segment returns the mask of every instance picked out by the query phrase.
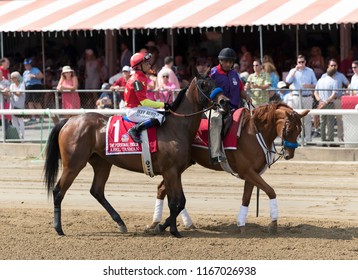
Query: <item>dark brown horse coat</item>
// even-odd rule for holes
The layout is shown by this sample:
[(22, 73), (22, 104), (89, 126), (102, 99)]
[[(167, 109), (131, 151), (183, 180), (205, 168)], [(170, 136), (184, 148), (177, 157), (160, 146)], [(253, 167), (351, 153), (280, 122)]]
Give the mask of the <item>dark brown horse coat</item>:
[[(90, 192), (107, 211), (118, 224), (121, 232), (128, 232), (125, 224), (120, 216), (113, 208), (105, 197), (104, 190), (112, 165), (136, 172), (143, 172), (141, 159), (141, 155), (128, 155), (106, 156), (105, 151), (106, 144), (105, 135), (108, 118), (98, 113), (85, 113), (60, 122), (55, 126), (50, 134), (46, 153), (45, 172), (45, 180), (49, 192), (53, 190), (54, 204), (54, 227), (59, 235), (64, 235), (61, 223), (61, 203), (67, 191), (81, 170), (86, 166), (87, 162), (93, 167), (94, 176)], [(160, 230), (164, 230), (170, 225), (170, 232), (175, 236), (180, 237), (176, 223), (176, 217), (185, 206), (185, 198), (182, 187), (181, 174), (187, 167), (191, 159), (191, 145), (200, 123), (201, 115), (200, 111), (211, 102), (209, 96), (214, 87), (212, 80), (202, 78), (193, 80), (187, 90), (181, 92), (173, 106), (176, 113), (185, 115), (199, 112), (200, 113), (187, 118), (178, 118), (169, 114), (161, 128), (157, 128), (157, 138), (158, 152), (152, 155), (153, 170), (155, 174), (162, 175), (166, 186), (169, 201), (170, 215)], [(60, 179), (56, 182), (60, 158), (62, 162), (63, 169)]]

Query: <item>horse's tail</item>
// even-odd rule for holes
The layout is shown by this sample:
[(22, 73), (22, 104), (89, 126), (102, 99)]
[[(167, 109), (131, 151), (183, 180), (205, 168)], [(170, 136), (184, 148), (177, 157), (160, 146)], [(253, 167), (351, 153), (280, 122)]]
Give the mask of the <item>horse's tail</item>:
[(54, 187), (55, 181), (57, 178), (59, 166), (60, 154), (59, 144), (58, 140), (59, 134), (62, 128), (66, 123), (69, 119), (64, 119), (54, 126), (49, 136), (47, 145), (46, 150), (46, 157), (44, 169), (44, 175), (45, 185), (47, 186), (48, 196)]

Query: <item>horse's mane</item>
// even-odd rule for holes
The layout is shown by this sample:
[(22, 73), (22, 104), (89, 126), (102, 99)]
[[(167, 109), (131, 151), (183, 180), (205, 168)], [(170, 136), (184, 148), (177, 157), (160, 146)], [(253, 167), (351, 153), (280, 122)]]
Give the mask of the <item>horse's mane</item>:
[(253, 117), (255, 121), (258, 125), (262, 125), (266, 123), (274, 123), (275, 121), (275, 111), (280, 107), (284, 107), (288, 109), (292, 109), (286, 104), (281, 102), (275, 102), (264, 105), (262, 105), (254, 109), (253, 113)]
[(176, 111), (176, 110), (182, 101), (188, 88), (188, 86), (184, 88), (179, 92), (179, 93), (175, 100), (174, 101), (171, 105), (171, 107), (172, 111)]

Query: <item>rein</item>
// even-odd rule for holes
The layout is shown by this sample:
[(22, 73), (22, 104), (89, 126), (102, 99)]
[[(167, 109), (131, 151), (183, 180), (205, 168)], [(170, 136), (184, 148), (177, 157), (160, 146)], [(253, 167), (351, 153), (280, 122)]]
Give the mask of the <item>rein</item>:
[(215, 105), (216, 104), (213, 104), (207, 108), (194, 113), (187, 114), (183, 114), (177, 113), (173, 111), (170, 108), (167, 112), (171, 113), (174, 116), (178, 117), (182, 117), (187, 118), (185, 117), (190, 117), (200, 114), (205, 113), (207, 111), (212, 109)]
[[(210, 110), (216, 106), (218, 105), (215, 103), (213, 103), (213, 104), (206, 108), (197, 112), (188, 114), (184, 114), (176, 113), (174, 110), (170, 109), (169, 109), (165, 112), (168, 112), (174, 116), (179, 117), (185, 117), (183, 118), (192, 117), (201, 114), (205, 113), (205, 112)], [(208, 97), (198, 84), (201, 84), (200, 79), (197, 83), (196, 87), (197, 89), (204, 98), (208, 101), (212, 101), (212, 99)], [(180, 103), (183, 96), (183, 95), (181, 96), (180, 97)], [(184, 94), (184, 90), (183, 93)]]

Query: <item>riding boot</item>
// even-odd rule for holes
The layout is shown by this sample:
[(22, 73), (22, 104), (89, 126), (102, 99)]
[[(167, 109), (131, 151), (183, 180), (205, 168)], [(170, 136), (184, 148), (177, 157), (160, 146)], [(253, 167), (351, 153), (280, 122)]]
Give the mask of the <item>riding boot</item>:
[(157, 119), (153, 118), (152, 119), (146, 120), (142, 122), (137, 124), (128, 130), (128, 133), (134, 141), (138, 143), (142, 143), (141, 136), (141, 131), (145, 129), (147, 129), (154, 126), (160, 126), (160, 122)]

